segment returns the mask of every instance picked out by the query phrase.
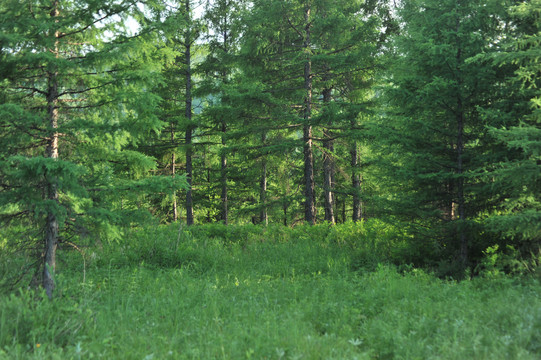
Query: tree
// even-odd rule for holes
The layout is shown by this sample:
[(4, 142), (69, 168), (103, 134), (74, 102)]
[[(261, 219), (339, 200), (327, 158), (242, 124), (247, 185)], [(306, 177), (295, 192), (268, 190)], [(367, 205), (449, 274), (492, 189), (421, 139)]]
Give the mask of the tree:
[(401, 35), (396, 39), (397, 53), (387, 94), (392, 107), (386, 109), (385, 124), (381, 124), (380, 135), (393, 157), (391, 170), (402, 190), (394, 197), (401, 200), (395, 206), (395, 213), (400, 213), (419, 225), (417, 231), (433, 239), (437, 238), (441, 247), (452, 250), (462, 268), (468, 266), (468, 250), (480, 231), (477, 219), (489, 206), (475, 173), (487, 165), (489, 148), (493, 142), (489, 139), (485, 124), (479, 109), (492, 103), (501, 93), (497, 87), (502, 78), (491, 63), (470, 61), (477, 54), (496, 51), (503, 24), (501, 4), (495, 2), (475, 1), (449, 1), (411, 0), (403, 2), (399, 12), (404, 25)]
[(229, 196), (228, 179), (229, 175), (227, 143), (228, 133), (236, 123), (238, 110), (232, 106), (229, 92), (235, 92), (237, 86), (234, 74), (238, 71), (235, 56), (238, 52), (239, 44), (242, 28), (240, 21), (245, 6), (244, 1), (218, 0), (208, 2), (204, 17), (209, 26), (208, 45), (208, 53), (205, 59), (198, 67), (204, 75), (198, 94), (209, 99), (209, 105), (205, 110), (205, 115), (209, 120), (210, 131), (219, 135), (221, 145), (219, 149), (220, 167), (219, 171), (220, 195), (220, 209), (219, 219), (227, 225), (229, 221)]
[[(293, 149), (302, 147), (302, 186), (304, 194), (304, 220), (313, 225), (316, 221), (316, 205), (319, 194), (316, 179), (324, 184), (325, 219), (334, 223), (334, 191), (335, 155), (334, 145), (336, 138), (347, 132), (352, 120), (362, 107), (357, 104), (364, 84), (370, 84), (365, 79), (373, 74), (377, 62), (385, 5), (380, 14), (376, 10), (381, 2), (343, 1), (281, 1), (254, 1), (243, 42), (246, 65), (242, 70), (259, 86), (259, 90), (267, 94), (266, 104), (272, 104), (272, 119), (267, 120), (267, 128), (280, 129), (290, 137), (292, 141), (281, 143), (282, 147), (288, 145)], [(323, 178), (318, 180), (315, 170), (321, 168), (316, 161), (323, 154)], [(270, 131), (263, 137), (268, 145), (274, 141)]]
[(525, 251), (539, 251), (539, 242), (541, 238), (541, 176), (541, 130), (539, 125), (541, 121), (541, 65), (539, 61), (539, 52), (541, 48), (541, 2), (537, 0), (523, 3), (510, 9), (517, 34), (508, 34), (511, 40), (501, 52), (493, 55), (492, 59), (502, 70), (510, 66), (516, 71), (508, 77), (506, 85), (507, 93), (513, 104), (505, 108), (487, 108), (486, 115), (489, 119), (503, 117), (510, 120), (503, 126), (491, 126), (491, 133), (498, 142), (505, 144), (506, 157), (497, 162), (486, 175), (491, 179), (492, 189), (501, 201), (487, 221), (488, 228), (498, 232), (508, 239), (513, 239)]
[(2, 75), (1, 125), (4, 134), (0, 139), (2, 150), (0, 157), (0, 212), (3, 223), (18, 221), (42, 232), (43, 242), (41, 283), (50, 299), (53, 294), (57, 246), (69, 242), (69, 235), (104, 230), (124, 222), (123, 213), (135, 214), (131, 209), (116, 206), (120, 200), (117, 194), (136, 190), (142, 193), (155, 191), (168, 192), (182, 184), (180, 179), (159, 180), (142, 178), (156, 165), (153, 160), (127, 148), (128, 144), (140, 142), (149, 132), (159, 130), (161, 123), (152, 114), (157, 98), (142, 90), (141, 84), (147, 83), (155, 72), (150, 62), (145, 66), (144, 44), (118, 33), (127, 14), (141, 15), (132, 1), (120, 1), (109, 4), (93, 1), (5, 1), (0, 6), (0, 71)]

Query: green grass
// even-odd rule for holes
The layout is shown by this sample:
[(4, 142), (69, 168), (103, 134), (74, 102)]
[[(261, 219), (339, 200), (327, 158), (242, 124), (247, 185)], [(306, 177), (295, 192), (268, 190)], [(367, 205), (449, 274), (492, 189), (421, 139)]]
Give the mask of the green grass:
[[(179, 242), (177, 229), (164, 227), (126, 233), (125, 242), (87, 249), (84, 283), (81, 256), (75, 252), (61, 254), (65, 260), (59, 263), (56, 297), (52, 303), (42, 295), (25, 291), (0, 297), (0, 358), (14, 359), (420, 359), (541, 359), (541, 286), (537, 279), (512, 278), (482, 279), (458, 282), (440, 280), (420, 270), (398, 271), (394, 266), (377, 263), (394, 258), (392, 248), (373, 238), (364, 230), (348, 239), (328, 227), (302, 228), (295, 230), (209, 226), (181, 232)], [(396, 241), (394, 248), (399, 248), (400, 240), (389, 237), (385, 243)]]

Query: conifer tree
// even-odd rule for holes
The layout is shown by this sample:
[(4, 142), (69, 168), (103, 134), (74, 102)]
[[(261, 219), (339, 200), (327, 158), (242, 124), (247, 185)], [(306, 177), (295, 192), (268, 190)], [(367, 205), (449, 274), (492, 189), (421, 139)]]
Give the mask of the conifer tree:
[(515, 30), (519, 34), (509, 34), (511, 41), (502, 52), (492, 56), (501, 70), (511, 65), (515, 71), (508, 79), (506, 91), (512, 105), (505, 108), (486, 108), (488, 119), (507, 118), (508, 122), (499, 127), (491, 126), (491, 133), (497, 141), (505, 144), (506, 157), (497, 162), (487, 174), (498, 199), (502, 200), (487, 222), (489, 230), (496, 230), (506, 238), (514, 239), (515, 244), (526, 251), (539, 251), (539, 242), (541, 238), (541, 128), (541, 64), (539, 60), (541, 45), (541, 1), (536, 0), (522, 3), (511, 8)]
[(122, 213), (135, 214), (132, 210), (117, 206), (120, 194), (157, 192), (170, 192), (180, 182), (142, 179), (155, 165), (153, 160), (126, 147), (141, 140), (150, 132), (159, 130), (162, 124), (152, 114), (157, 98), (142, 90), (141, 84), (147, 84), (155, 72), (153, 62), (147, 61), (144, 43), (119, 34), (123, 27), (123, 19), (129, 14), (142, 16), (132, 1), (105, 2), (52, 0), (48, 1), (4, 1), (0, 6), (0, 62), (2, 102), (0, 108), (2, 129), (0, 163), (0, 216), (3, 223), (23, 222), (27, 227), (40, 230), (42, 239), (42, 274), (37, 275), (50, 299), (53, 294), (57, 246), (69, 243), (70, 234), (106, 231), (123, 222)]
[(381, 138), (394, 158), (394, 165), (391, 169), (394, 180), (399, 180), (400, 192), (394, 198), (403, 200), (395, 208), (395, 213), (401, 213), (414, 223), (421, 225), (417, 230), (421, 232), (428, 226), (431, 230), (427, 237), (440, 240), (439, 245), (446, 249), (451, 249), (463, 268), (468, 265), (468, 251), (479, 230), (475, 219), (488, 206), (474, 173), (488, 164), (487, 150), (491, 143), (479, 109), (493, 102), (498, 91), (499, 74), (493, 66), (487, 62), (469, 61), (479, 53), (495, 51), (502, 24), (500, 3), (480, 1), (451, 1), (409, 0), (402, 2), (400, 14), (404, 24), (401, 35), (397, 40), (397, 58), (392, 72), (391, 85), (387, 93), (394, 108), (386, 108), (387, 115), (379, 130)]
[(228, 182), (229, 172), (227, 142), (229, 132), (235, 127), (238, 113), (236, 108), (232, 106), (231, 92), (236, 92), (237, 83), (233, 74), (237, 72), (235, 59), (238, 49), (242, 28), (240, 21), (246, 1), (216, 0), (208, 3), (204, 17), (207, 23), (209, 34), (207, 38), (208, 53), (205, 59), (198, 67), (204, 76), (201, 83), (198, 95), (209, 98), (209, 104), (204, 113), (209, 120), (210, 131), (219, 135), (221, 145), (219, 149), (220, 167), (219, 171), (220, 195), (220, 206), (219, 219), (228, 225), (230, 207)]

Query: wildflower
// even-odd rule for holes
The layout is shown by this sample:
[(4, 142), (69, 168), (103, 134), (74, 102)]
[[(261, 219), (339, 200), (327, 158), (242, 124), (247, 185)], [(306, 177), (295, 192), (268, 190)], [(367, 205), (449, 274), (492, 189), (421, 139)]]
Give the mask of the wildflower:
[(41, 344), (39, 343), (37, 343), (36, 346), (36, 348), (40, 348)]

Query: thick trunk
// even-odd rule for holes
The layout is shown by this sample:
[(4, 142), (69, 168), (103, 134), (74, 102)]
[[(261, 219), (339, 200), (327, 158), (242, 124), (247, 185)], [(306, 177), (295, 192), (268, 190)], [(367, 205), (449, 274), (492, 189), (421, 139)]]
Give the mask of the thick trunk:
[(315, 189), (313, 164), (312, 131), (311, 121), (312, 93), (311, 50), (310, 30), (311, 26), (310, 19), (310, 7), (308, 4), (305, 9), (305, 35), (304, 48), (306, 55), (306, 59), (304, 67), (304, 87), (305, 91), (304, 120), (303, 136), (304, 146), (304, 169), (305, 191), (305, 220), (310, 224), (315, 224), (316, 217), (315, 200)]
[(359, 169), (359, 158), (358, 145), (355, 140), (352, 145), (351, 152), (352, 183), (353, 189), (353, 207), (352, 220), (355, 222), (361, 220), (362, 216), (362, 205), (361, 192), (362, 178)]
[[(45, 232), (45, 243), (44, 264), (42, 284), (49, 299), (52, 299), (53, 291), (55, 286), (54, 281), (54, 274), (56, 263), (56, 252), (59, 235), (59, 225), (57, 216), (54, 211), (49, 210), (46, 217)], [(58, 149), (58, 74), (56, 71), (48, 72), (47, 112), (51, 133), (46, 150), (46, 157), (56, 160), (59, 156)], [(57, 179), (53, 176), (46, 175), (47, 199), (57, 203), (59, 199), (57, 184)], [(59, 32), (55, 30), (54, 34), (55, 40), (53, 52), (56, 58), (59, 58), (58, 40)], [(59, 16), (58, 7), (58, 2), (54, 1), (51, 13), (51, 17), (55, 18)]]
[[(191, 53), (191, 39), (187, 35), (185, 46), (186, 86), (185, 116), (188, 124), (186, 131), (186, 173), (188, 185), (188, 189), (186, 193), (186, 217), (187, 225), (194, 225), (193, 200), (192, 189), (193, 179), (192, 156), (192, 97), (191, 90), (192, 92)], [(186, 1), (186, 13), (190, 14), (190, 1)]]
[[(228, 223), (228, 199), (227, 176), (227, 158), (225, 153), (221, 153), (221, 166), (220, 170), (221, 178), (221, 202), (222, 206), (220, 219), (221, 218), (225, 225), (229, 224)], [(224, 148), (226, 144), (225, 135), (226, 135), (227, 127), (225, 121), (222, 121), (222, 129), (221, 127), (222, 135), (222, 147)]]
[[(262, 158), (261, 168), (260, 191), (260, 203), (262, 207), (260, 215), (260, 223), (268, 225), (268, 216), (266, 203), (267, 181), (267, 162), (266, 155), (263, 155)], [(262, 146), (265, 146), (266, 139), (266, 135), (267, 134), (263, 133), (261, 138), (262, 142)]]

